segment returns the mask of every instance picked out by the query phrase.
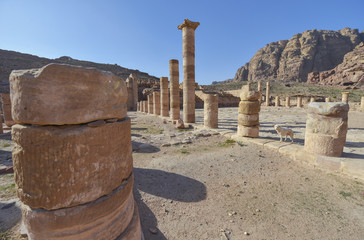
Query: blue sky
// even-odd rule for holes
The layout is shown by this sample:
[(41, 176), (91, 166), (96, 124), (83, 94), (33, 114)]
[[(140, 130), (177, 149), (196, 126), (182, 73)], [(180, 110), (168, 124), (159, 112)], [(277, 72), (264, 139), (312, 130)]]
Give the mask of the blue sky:
[(168, 60), (177, 58), (180, 62), (180, 81), (182, 81), (182, 32), (176, 28), (186, 17), (201, 24), (196, 31), (196, 81), (200, 84), (209, 84), (213, 81), (219, 81), (234, 77), (236, 70), (250, 60), (258, 49), (271, 42), (291, 38), (294, 34), (313, 29), (337, 30), (347, 27), (364, 30), (364, 0), (328, 1), (312, 0), (298, 1), (250, 1), (226, 0), (222, 1), (206, 0), (183, 1), (163, 0), (101, 0), (37, 0), (0, 0), (0, 49), (17, 51), (49, 58), (56, 58), (62, 56), (69, 56), (76, 59), (113, 64), (146, 72), (157, 77), (169, 76)]

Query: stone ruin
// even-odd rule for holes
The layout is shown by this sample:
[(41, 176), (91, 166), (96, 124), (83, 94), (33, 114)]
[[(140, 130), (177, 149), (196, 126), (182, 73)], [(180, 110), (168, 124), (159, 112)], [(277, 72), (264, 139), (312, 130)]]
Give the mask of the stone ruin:
[(216, 94), (205, 94), (204, 101), (204, 126), (208, 128), (218, 128), (218, 95)]
[(13, 158), (17, 194), (22, 203), (23, 224), (29, 239), (77, 239), (81, 240), (98, 239), (136, 239), (141, 240), (141, 229), (137, 207), (133, 195), (133, 166), (131, 142), (131, 122), (127, 115), (127, 89), (123, 81), (111, 73), (88, 68), (57, 64), (50, 64), (38, 69), (12, 71), (10, 78), (10, 86), (13, 118), (16, 124), (12, 128), (12, 136), (15, 143)]
[(348, 117), (349, 105), (345, 103), (324, 103), (314, 102), (309, 104), (308, 111), (308, 115), (306, 123), (306, 128), (304, 148), (308, 152), (326, 156), (339, 157), (342, 155), (344, 146), (346, 141), (346, 136), (348, 128)]
[(130, 75), (126, 80), (126, 84), (128, 96), (127, 101), (127, 106), (128, 110), (135, 111), (137, 110), (138, 94), (138, 80), (134, 74), (130, 74)]
[(251, 90), (250, 85), (244, 85), (242, 89), (240, 96), (241, 100), (239, 104), (238, 125), (238, 131), (237, 135), (239, 136), (257, 138), (259, 135), (259, 123), (260, 101), (261, 93), (258, 91)]

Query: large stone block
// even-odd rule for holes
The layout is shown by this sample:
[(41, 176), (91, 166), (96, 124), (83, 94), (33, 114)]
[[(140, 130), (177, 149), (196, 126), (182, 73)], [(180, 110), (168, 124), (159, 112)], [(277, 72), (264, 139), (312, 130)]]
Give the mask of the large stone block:
[(259, 125), (259, 114), (254, 114), (250, 115), (244, 114), (238, 114), (238, 125), (249, 126), (254, 126)]
[(240, 95), (240, 99), (244, 101), (250, 101), (259, 100), (261, 96), (261, 92), (257, 91), (250, 90), (250, 86), (249, 85), (245, 85), (242, 87), (242, 91)]
[(244, 126), (238, 125), (238, 129), (237, 134), (239, 136), (246, 137), (250, 137), (255, 138), (259, 137), (259, 125), (257, 126)]
[(113, 189), (117, 188), (124, 179), (128, 178), (132, 171), (131, 125), (130, 118), (120, 121), (93, 128), (86, 125), (69, 126), (44, 126), (14, 125), (12, 129), (12, 136), (16, 145), (13, 150), (13, 158), (16, 184), (18, 196), (22, 202), (34, 208), (55, 209), (74, 206), (95, 200), (103, 195), (109, 194)]
[(124, 183), (109, 194), (89, 203), (84, 204), (68, 208), (64, 208), (55, 210), (33, 209), (23, 204), (23, 220), (29, 239), (44, 240), (87, 240), (91, 239), (106, 240), (115, 239), (123, 233), (128, 231), (129, 226), (133, 223), (134, 215), (137, 213), (132, 191), (133, 187), (133, 177), (131, 175)]
[(239, 106), (239, 113), (241, 114), (245, 114), (249, 115), (256, 114), (260, 112), (260, 105), (259, 101), (240, 101)]
[(326, 103), (320, 102), (313, 102), (308, 105), (308, 113), (310, 113), (327, 116), (345, 116), (349, 110), (349, 106), (347, 103), (331, 102), (324, 102)]
[(346, 141), (346, 135), (342, 136), (325, 135), (321, 134), (311, 133), (306, 131), (305, 136), (305, 140), (304, 147), (306, 151), (320, 155), (336, 157), (340, 157), (342, 155), (344, 146)]
[(13, 70), (10, 76), (10, 87), (12, 107), (12, 114), (13, 118), (16, 123), (22, 123), (44, 125), (54, 125), (77, 124), (89, 122), (101, 119), (116, 118), (122, 119), (126, 116), (127, 109), (126, 105), (127, 97), (127, 90), (124, 81), (112, 73), (98, 70), (94, 68), (87, 68), (62, 64), (50, 64), (40, 69), (22, 70)]
[(341, 136), (346, 135), (348, 128), (348, 118), (346, 114), (346, 117), (330, 117), (322, 115), (312, 114), (308, 114), (307, 120), (306, 123), (306, 133), (317, 133), (327, 135), (337, 136)]

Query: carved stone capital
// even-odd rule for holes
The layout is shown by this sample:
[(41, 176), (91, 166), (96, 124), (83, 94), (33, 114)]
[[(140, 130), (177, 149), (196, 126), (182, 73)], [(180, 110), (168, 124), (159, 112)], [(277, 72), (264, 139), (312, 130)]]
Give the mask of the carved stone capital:
[(181, 30), (185, 27), (189, 27), (194, 29), (195, 31), (196, 29), (200, 24), (199, 22), (195, 22), (191, 21), (188, 19), (184, 19), (184, 22), (180, 25), (176, 27)]

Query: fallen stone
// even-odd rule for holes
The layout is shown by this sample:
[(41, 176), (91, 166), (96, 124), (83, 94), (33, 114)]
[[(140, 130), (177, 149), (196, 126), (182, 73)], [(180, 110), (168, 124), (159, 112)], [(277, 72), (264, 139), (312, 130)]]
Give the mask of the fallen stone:
[(184, 129), (185, 127), (183, 120), (179, 119), (178, 121), (177, 119), (176, 128), (179, 129)]
[(161, 145), (163, 147), (168, 147), (172, 145), (170, 143), (166, 143)]
[(86, 123), (97, 120), (115, 118), (122, 119), (126, 117), (127, 109), (126, 103), (127, 99), (127, 90), (124, 81), (112, 73), (98, 70), (94, 68), (88, 68), (63, 64), (49, 64), (40, 69), (20, 70), (13, 70), (10, 76), (10, 85), (12, 108), (12, 116), (16, 124), (20, 123), (46, 125), (61, 125)]

